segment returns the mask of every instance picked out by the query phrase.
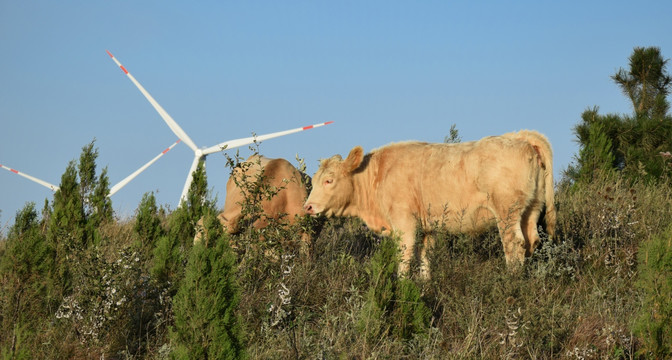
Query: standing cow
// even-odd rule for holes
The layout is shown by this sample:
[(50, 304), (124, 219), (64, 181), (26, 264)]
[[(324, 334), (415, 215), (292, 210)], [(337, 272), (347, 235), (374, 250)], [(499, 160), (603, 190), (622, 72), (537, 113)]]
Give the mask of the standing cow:
[[(227, 183), (226, 197), (223, 211), (217, 217), (225, 231), (230, 234), (238, 233), (241, 229), (239, 223), (243, 216), (241, 204), (245, 202), (245, 193), (238, 185), (256, 181), (263, 170), (262, 185), (267, 188), (277, 190), (276, 194), (269, 199), (265, 197), (260, 204), (263, 215), (251, 225), (259, 229), (268, 225), (268, 219), (280, 220), (287, 224), (293, 224), (296, 220), (296, 216), (304, 215), (303, 205), (308, 193), (307, 187), (310, 182), (310, 177), (297, 170), (291, 163), (284, 159), (272, 159), (257, 155), (252, 155), (239, 167), (235, 168)], [(194, 242), (200, 242), (203, 235), (203, 218), (198, 222)]]
[[(551, 148), (547, 139), (537, 132), (524, 130), (519, 132), (485, 138), (478, 141), (453, 144), (434, 144), (418, 142), (405, 142), (388, 145), (365, 155), (361, 147), (355, 146), (344, 161), (339, 155), (321, 161), (320, 166), (313, 179), (313, 189), (305, 204), (306, 213), (314, 215), (322, 213), (328, 216), (358, 216), (374, 231), (386, 233), (394, 232), (401, 235), (402, 261), (399, 272), (406, 273), (412, 256), (417, 225), (427, 228), (434, 222), (442, 222), (453, 232), (480, 232), (494, 225), (498, 227), (508, 267), (516, 268), (524, 262), (525, 256), (531, 255), (539, 241), (537, 222), (545, 205), (547, 230), (552, 237), (555, 227), (555, 215)], [(424, 245), (421, 255), (421, 274), (428, 277), (428, 264)]]

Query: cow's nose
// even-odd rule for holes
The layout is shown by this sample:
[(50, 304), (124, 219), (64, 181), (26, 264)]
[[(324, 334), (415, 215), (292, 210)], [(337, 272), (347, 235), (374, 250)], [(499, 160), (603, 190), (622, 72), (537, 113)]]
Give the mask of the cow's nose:
[(306, 213), (312, 215), (314, 211), (312, 205), (307, 203), (307, 204), (304, 205), (304, 209)]

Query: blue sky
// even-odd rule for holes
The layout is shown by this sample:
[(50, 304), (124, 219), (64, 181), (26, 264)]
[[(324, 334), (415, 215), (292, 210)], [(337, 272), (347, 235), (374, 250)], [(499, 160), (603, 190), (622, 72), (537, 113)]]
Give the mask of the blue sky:
[[(549, 136), (554, 149), (556, 181), (578, 151), (572, 129), (586, 108), (599, 105), (601, 113), (631, 113), (631, 106), (609, 77), (626, 64), (635, 46), (659, 46), (666, 58), (672, 57), (671, 1), (520, 1), (516, 2), (486, 1), (197, 1), (0, 1), (0, 163), (58, 185), (68, 162), (78, 158), (82, 147), (96, 138), (99, 168), (107, 166), (111, 184), (115, 184), (177, 140), (152, 107), (105, 53), (110, 50), (187, 132), (198, 146), (211, 146), (227, 140), (333, 120), (333, 125), (262, 142), (261, 153), (270, 157), (284, 157), (293, 162), (296, 154), (306, 159), (310, 176), (317, 170), (318, 160), (336, 154), (346, 155), (353, 146), (362, 145), (367, 152), (391, 142), (410, 140), (441, 142), (455, 123), (464, 141), (521, 129), (535, 129)], [(118, 217), (132, 216), (144, 193), (154, 191), (159, 203), (175, 208), (194, 154), (185, 144), (180, 144), (111, 198)], [(52, 193), (48, 189), (8, 172), (0, 171), (0, 230), (4, 230), (27, 201), (36, 202), (39, 210)], [(206, 169), (210, 186), (222, 205), (228, 172), (223, 154), (209, 155)], [(242, 147), (240, 155), (247, 158), (251, 151)]]

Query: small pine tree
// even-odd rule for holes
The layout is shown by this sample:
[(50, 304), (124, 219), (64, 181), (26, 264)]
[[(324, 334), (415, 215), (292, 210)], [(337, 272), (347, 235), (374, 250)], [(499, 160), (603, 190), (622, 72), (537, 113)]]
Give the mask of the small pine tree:
[(134, 230), (137, 236), (137, 247), (144, 256), (148, 256), (151, 251), (154, 247), (159, 238), (165, 234), (164, 230), (161, 225), (161, 220), (156, 203), (156, 199), (153, 193), (145, 193), (136, 212), (136, 216)]
[(235, 256), (223, 234), (223, 229), (212, 212), (205, 217), (204, 226), (207, 230), (203, 241), (193, 246), (186, 269), (185, 276), (174, 299), (174, 325), (170, 333), (174, 350), (172, 357), (178, 359), (238, 359), (244, 356), (243, 332), (236, 310), (241, 297), (236, 277)]
[(638, 255), (638, 276), (637, 285), (643, 294), (643, 305), (634, 329), (644, 344), (641, 351), (644, 355), (659, 359), (672, 357), (672, 304), (670, 300), (672, 296), (672, 224), (664, 232), (641, 244)]
[(111, 201), (108, 195), (110, 194), (109, 185), (109, 179), (107, 175), (107, 167), (104, 167), (96, 182), (96, 186), (94, 190), (89, 196), (93, 209), (93, 213), (90, 222), (96, 227), (113, 219), (113, 210)]
[(672, 167), (668, 165), (664, 155), (672, 150), (672, 119), (668, 114), (669, 108), (667, 97), (672, 87), (672, 79), (666, 71), (667, 60), (663, 58), (658, 48), (635, 48), (630, 58), (630, 66), (628, 70), (620, 69), (612, 78), (631, 102), (634, 110), (633, 115), (599, 115), (597, 107), (584, 111), (581, 122), (574, 129), (581, 150), (576, 164), (569, 167), (565, 174), (571, 181), (592, 181), (594, 172), (602, 170), (616, 170), (632, 180), (642, 179), (648, 182), (668, 181), (672, 174)]
[(96, 161), (99, 154), (98, 149), (94, 148), (95, 138), (92, 142), (84, 146), (81, 153), (78, 165), (79, 185), (80, 195), (82, 199), (87, 225), (87, 233), (90, 238), (88, 241), (98, 243), (98, 229), (101, 224), (112, 220), (113, 213), (111, 201), (108, 196), (109, 192), (109, 180), (107, 176), (107, 168), (104, 168), (98, 178), (96, 178)]
[[(185, 199), (181, 200), (181, 207), (184, 211), (185, 221), (191, 223), (193, 226), (189, 229), (193, 232), (197, 221), (205, 214), (206, 210), (211, 204), (208, 200), (209, 192), (207, 186), (207, 177), (205, 171), (205, 163), (202, 159), (192, 175), (192, 182)], [(193, 239), (194, 233), (191, 233), (190, 237)]]
[(596, 172), (610, 172), (613, 168), (614, 157), (612, 153), (612, 143), (605, 133), (602, 126), (598, 123), (594, 123), (589, 130), (589, 139), (587, 144), (580, 150), (580, 157), (582, 164), (580, 178), (587, 180), (592, 180)]
[(4, 358), (19, 359), (35, 358), (31, 354), (34, 349), (35, 334), (44, 327), (43, 321), (48, 315), (48, 304), (44, 300), (47, 295), (47, 285), (45, 278), (51, 267), (52, 259), (51, 250), (44, 234), (40, 229), (39, 219), (33, 203), (28, 203), (21, 211), (17, 212), (15, 223), (10, 229), (4, 252), (0, 258), (0, 293), (5, 301), (0, 301), (0, 357)]
[(365, 296), (365, 302), (361, 312), (358, 324), (359, 331), (363, 333), (369, 340), (377, 340), (381, 336), (392, 335), (402, 339), (409, 339), (415, 334), (421, 334), (425, 332), (429, 324), (430, 311), (421, 299), (419, 290), (413, 281), (407, 278), (398, 278), (397, 274), (400, 260), (400, 255), (396, 239), (387, 237), (382, 240), (379, 248), (372, 257), (369, 269), (372, 283)]
[(193, 180), (186, 201), (182, 201), (181, 206), (172, 213), (168, 220), (168, 230), (166, 235), (160, 236), (153, 251), (153, 263), (151, 271), (153, 276), (159, 281), (166, 284), (170, 283), (172, 288), (177, 285), (184, 274), (184, 264), (187, 259), (187, 255), (192, 246), (197, 222), (207, 211), (214, 210), (214, 201), (208, 200), (207, 181), (204, 168), (204, 163), (201, 161), (193, 175)]
[(391, 312), (393, 305), (397, 281), (397, 275), (400, 258), (399, 250), (394, 239), (386, 237), (381, 241), (378, 249), (374, 254), (367, 270), (371, 278), (371, 284), (365, 296), (365, 302), (360, 314), (358, 322), (358, 329), (365, 337), (371, 341), (387, 335), (391, 329), (387, 323), (387, 317)]
[(62, 177), (59, 190), (54, 194), (53, 211), (49, 220), (47, 232), (47, 237), (49, 244), (54, 250), (54, 266), (49, 276), (55, 291), (53, 295), (56, 299), (61, 299), (71, 291), (71, 275), (70, 264), (73, 251), (87, 246), (89, 236), (86, 231), (86, 219), (75, 168), (75, 163), (71, 161)]
[(422, 300), (420, 291), (414, 282), (406, 278), (401, 278), (397, 287), (397, 293), (395, 307), (391, 317), (395, 326), (393, 329), (393, 334), (400, 338), (408, 340), (417, 334), (425, 334), (429, 326), (429, 322), (431, 315), (430, 311)]
[(631, 101), (637, 117), (652, 117), (658, 119), (662, 119), (666, 114), (669, 109), (669, 104), (666, 99), (672, 87), (672, 79), (667, 72), (666, 68), (668, 61), (663, 58), (659, 48), (655, 47), (635, 47), (629, 59), (629, 69), (620, 69), (612, 77), (615, 83), (620, 86), (622, 91)]

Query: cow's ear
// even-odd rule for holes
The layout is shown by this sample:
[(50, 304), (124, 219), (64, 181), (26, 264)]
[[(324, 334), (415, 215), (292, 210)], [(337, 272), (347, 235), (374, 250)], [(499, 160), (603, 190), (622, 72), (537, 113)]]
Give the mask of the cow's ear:
[(347, 172), (351, 172), (358, 168), (363, 161), (364, 153), (362, 146), (355, 146), (350, 152), (348, 156), (343, 163), (344, 167)]

